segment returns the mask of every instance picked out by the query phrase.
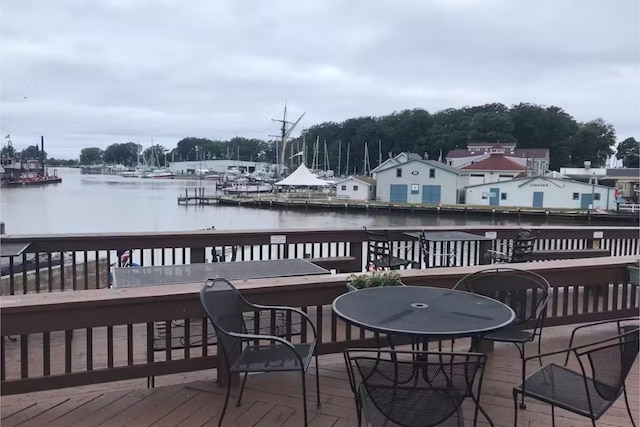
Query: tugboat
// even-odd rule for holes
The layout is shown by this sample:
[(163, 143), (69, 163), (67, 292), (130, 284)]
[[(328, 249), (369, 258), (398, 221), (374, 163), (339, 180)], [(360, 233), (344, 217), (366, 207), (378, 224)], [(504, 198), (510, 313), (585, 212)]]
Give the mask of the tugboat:
[[(53, 175), (49, 175), (47, 168), (45, 167), (44, 156), (44, 138), (41, 136), (41, 149), (39, 153), (39, 159), (35, 160), (26, 160), (18, 159), (8, 156), (2, 156), (0, 159), (0, 182), (2, 187), (10, 187), (39, 186), (51, 184), (56, 184), (62, 182), (61, 178), (57, 176), (57, 170), (53, 170)], [(10, 148), (11, 146), (11, 141), (7, 141)]]

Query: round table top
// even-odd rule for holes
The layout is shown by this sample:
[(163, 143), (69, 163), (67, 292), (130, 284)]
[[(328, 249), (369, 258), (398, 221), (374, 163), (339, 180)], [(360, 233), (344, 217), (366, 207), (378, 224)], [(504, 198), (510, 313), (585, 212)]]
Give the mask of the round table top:
[(396, 335), (413, 335), (457, 337), (476, 335), (498, 330), (510, 324), (515, 318), (515, 313), (510, 307), (496, 300), (480, 295), (451, 289), (413, 286), (392, 286), (361, 289), (343, 294), (334, 300), (332, 307), (337, 316), (352, 324), (369, 330)]

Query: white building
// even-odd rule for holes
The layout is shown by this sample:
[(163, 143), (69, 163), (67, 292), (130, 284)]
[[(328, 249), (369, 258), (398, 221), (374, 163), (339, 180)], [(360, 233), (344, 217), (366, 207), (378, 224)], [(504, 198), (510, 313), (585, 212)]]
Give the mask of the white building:
[(521, 165), (528, 171), (528, 175), (542, 175), (547, 172), (549, 168), (550, 158), (549, 149), (543, 148), (517, 149), (515, 143), (469, 143), (466, 149), (458, 149), (447, 152), (446, 161), (448, 165), (457, 168), (463, 168), (468, 165), (487, 159), (491, 154), (500, 154)]
[[(467, 184), (466, 177), (457, 169), (436, 161), (417, 159), (403, 152), (394, 159), (389, 159), (374, 170), (376, 179), (376, 200), (395, 203), (434, 204), (456, 204), (458, 200), (458, 188), (464, 188)], [(399, 156), (405, 156), (399, 160)]]
[(553, 208), (615, 210), (614, 188), (565, 179), (561, 179), (546, 177), (525, 177), (501, 182), (473, 185), (466, 188), (466, 204), (470, 205)]
[(515, 161), (502, 154), (491, 154), (486, 157), (462, 167), (462, 171), (469, 174), (469, 185), (474, 185), (504, 181), (527, 176), (527, 170), (526, 166)]
[(336, 197), (339, 199), (357, 200), (366, 201), (375, 200), (376, 196), (376, 180), (370, 177), (362, 176), (351, 176), (336, 183)]

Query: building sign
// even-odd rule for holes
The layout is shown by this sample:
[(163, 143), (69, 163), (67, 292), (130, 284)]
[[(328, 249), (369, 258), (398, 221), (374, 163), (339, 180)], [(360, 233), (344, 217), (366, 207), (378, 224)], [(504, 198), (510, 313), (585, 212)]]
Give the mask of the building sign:
[(531, 187), (546, 187), (550, 186), (546, 183), (533, 183), (528, 185)]
[(414, 171), (411, 172), (412, 175), (418, 175), (419, 173), (419, 172), (414, 170)]

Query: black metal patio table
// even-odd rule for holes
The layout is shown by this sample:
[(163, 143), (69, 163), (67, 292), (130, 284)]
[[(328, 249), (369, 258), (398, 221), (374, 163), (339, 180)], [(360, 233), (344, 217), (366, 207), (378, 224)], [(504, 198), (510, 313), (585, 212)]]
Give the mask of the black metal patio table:
[(369, 288), (343, 294), (334, 300), (332, 307), (336, 315), (348, 323), (376, 332), (385, 334), (410, 336), (424, 341), (477, 336), (496, 331), (509, 325), (515, 318), (515, 313), (510, 307), (499, 301), (480, 295), (451, 289), (416, 286), (386, 287)]
[[(473, 257), (476, 264), (488, 264), (490, 260), (484, 259), (483, 254), (492, 248), (494, 238), (468, 232), (458, 231), (424, 231), (424, 236), (426, 243), (429, 247), (428, 254), (433, 256), (426, 256), (426, 267), (436, 267), (435, 262), (436, 258), (441, 257), (440, 266), (450, 266), (450, 255), (455, 257), (458, 253), (467, 256), (467, 263), (461, 260), (462, 265), (472, 265), (471, 260)], [(415, 239), (420, 239), (421, 232), (406, 232), (405, 235)], [(424, 248), (420, 247), (420, 253), (422, 258)]]
[(228, 280), (234, 280), (283, 277), (325, 274), (329, 274), (329, 271), (303, 259), (282, 259), (278, 260), (244, 261), (234, 262), (204, 263), (168, 266), (152, 266), (115, 268), (113, 276), (113, 288), (165, 285), (193, 283), (203, 283), (209, 278), (224, 278)]
[[(374, 332), (397, 336), (409, 336), (415, 341), (422, 341), (426, 348), (428, 341), (467, 337), (475, 337), (504, 328), (515, 320), (515, 313), (509, 306), (491, 298), (471, 293), (451, 289), (415, 286), (394, 286), (386, 287), (368, 288), (346, 293), (333, 300), (332, 308), (336, 315), (348, 323)], [(494, 424), (486, 412), (478, 405), (479, 409), (492, 425)]]

